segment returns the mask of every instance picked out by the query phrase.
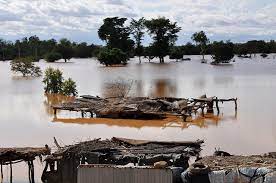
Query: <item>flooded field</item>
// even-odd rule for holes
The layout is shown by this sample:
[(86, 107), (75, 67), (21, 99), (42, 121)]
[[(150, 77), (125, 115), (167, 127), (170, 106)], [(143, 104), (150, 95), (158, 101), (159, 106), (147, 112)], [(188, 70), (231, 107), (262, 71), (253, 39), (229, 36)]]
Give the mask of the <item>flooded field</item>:
[[(43, 93), (42, 77), (38, 78), (22, 78), (11, 73), (9, 62), (0, 62), (0, 100), (1, 104), (0, 111), (0, 143), (0, 147), (21, 146), (43, 146), (47, 144), (53, 147), (53, 136), (63, 145), (95, 138), (110, 138), (114, 136), (119, 137), (141, 139), (175, 141), (181, 141), (201, 139), (206, 140), (202, 151), (204, 155), (213, 153), (214, 149), (218, 147), (233, 154), (257, 154), (276, 150), (276, 116), (275, 109), (276, 99), (275, 95), (276, 87), (276, 60), (271, 54), (268, 59), (263, 59), (258, 56), (252, 59), (237, 59), (233, 65), (215, 66), (200, 63), (200, 56), (192, 56), (192, 62), (169, 62), (165, 64), (149, 63), (138, 64), (138, 59), (132, 59), (126, 67), (103, 67), (94, 59), (73, 59), (68, 63), (46, 63), (42, 60), (37, 64), (44, 70), (49, 66), (61, 69), (66, 77), (70, 77), (77, 82), (79, 95), (86, 94), (108, 97), (117, 93), (109, 88), (115, 85), (124, 88), (125, 84), (131, 85), (130, 91), (125, 91), (131, 96), (154, 96), (195, 97), (205, 94), (222, 98), (238, 97), (238, 110), (236, 114), (232, 103), (222, 105), (222, 114), (217, 117), (212, 117), (204, 119), (200, 117), (191, 123), (182, 123), (176, 118), (170, 118), (163, 121), (145, 121), (98, 119), (80, 119), (81, 114), (67, 113), (59, 113), (58, 118), (54, 118), (53, 112), (49, 106), (71, 98), (47, 96)], [(27, 169), (22, 168), (22, 165), (17, 165), (14, 176), (16, 182), (27, 182)], [(43, 167), (37, 162), (36, 166), (37, 180)], [(7, 179), (8, 166), (4, 175)]]

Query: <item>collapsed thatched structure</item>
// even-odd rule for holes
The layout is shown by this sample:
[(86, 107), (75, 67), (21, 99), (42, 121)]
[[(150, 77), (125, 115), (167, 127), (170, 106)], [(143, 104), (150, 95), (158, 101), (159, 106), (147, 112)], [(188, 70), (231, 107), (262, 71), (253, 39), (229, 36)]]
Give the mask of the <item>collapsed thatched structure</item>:
[(18, 163), (24, 161), (28, 163), (29, 171), (29, 182), (32, 183), (34, 182), (34, 168), (33, 159), (34, 161), (36, 157), (38, 157), (42, 158), (43, 155), (48, 155), (51, 153), (49, 147), (46, 145), (45, 147), (33, 148), (34, 147), (16, 148), (0, 148), (0, 154), (1, 174), (1, 178), (0, 180), (3, 180), (3, 165), (10, 165), (10, 182), (12, 182), (12, 164)]
[(86, 113), (90, 113), (90, 117), (94, 117), (94, 113), (96, 117), (105, 118), (110, 118), (133, 119), (161, 119), (166, 118), (167, 114), (179, 116), (183, 117), (186, 122), (186, 117), (192, 116), (192, 114), (197, 113), (200, 109), (204, 116), (205, 108), (208, 112), (212, 112), (215, 105), (219, 114), (220, 113), (218, 103), (220, 102), (235, 101), (235, 109), (237, 110), (237, 98), (225, 99), (219, 99), (216, 97), (211, 97), (207, 98), (206, 95), (200, 97), (196, 99), (175, 98), (171, 97), (156, 98), (140, 97), (114, 98), (104, 98), (96, 97), (88, 95), (84, 95), (72, 102), (63, 103), (59, 105), (52, 106), (55, 112), (55, 116), (57, 110), (77, 111), (82, 113), (82, 118)]
[(191, 156), (199, 156), (201, 149), (201, 145), (204, 141), (186, 142), (168, 142), (146, 141), (117, 138), (113, 138), (110, 140), (103, 140), (97, 139), (85, 142), (82, 142), (78, 144), (61, 148), (56, 152), (46, 158), (46, 166), (43, 172), (42, 179), (43, 182), (52, 183), (58, 182), (75, 183), (77, 182), (77, 167), (81, 164), (101, 164), (124, 165), (131, 163), (141, 166), (152, 166), (155, 162), (166, 161), (171, 166), (182, 167), (186, 169), (189, 166), (188, 161)]

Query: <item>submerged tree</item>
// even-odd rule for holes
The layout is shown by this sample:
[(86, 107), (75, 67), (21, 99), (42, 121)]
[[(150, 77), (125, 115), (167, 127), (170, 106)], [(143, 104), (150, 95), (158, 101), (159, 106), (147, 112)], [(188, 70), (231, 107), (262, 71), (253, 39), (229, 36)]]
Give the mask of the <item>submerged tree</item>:
[(121, 50), (117, 48), (111, 48), (113, 49), (105, 48), (104, 48), (99, 52), (98, 56), (97, 56), (100, 63), (106, 66), (108, 66), (120, 64), (127, 64), (127, 62), (128, 58), (126, 53), (125, 53)]
[(136, 47), (135, 48), (135, 53), (139, 58), (139, 63), (141, 63), (141, 56), (143, 53), (143, 48), (142, 43), (143, 37), (145, 33), (144, 31), (145, 27), (144, 22), (145, 24), (145, 20), (144, 17), (143, 17), (138, 20), (132, 19), (130, 23), (130, 27), (131, 33), (133, 36), (135, 40)]
[(30, 43), (28, 43), (30, 46), (33, 53), (32, 54), (35, 59), (35, 61), (39, 61), (38, 53), (38, 49), (40, 42), (39, 38), (36, 36), (31, 36), (30, 38), (29, 36), (28, 42)]
[(112, 18), (105, 18), (104, 21), (103, 25), (99, 28), (98, 33), (99, 38), (104, 41), (106, 42), (108, 49), (117, 48), (130, 55), (132, 50), (133, 50), (134, 42), (130, 38), (130, 30), (129, 28), (124, 26), (125, 22), (128, 18), (110, 17)]
[(199, 31), (201, 32), (197, 32), (192, 35), (192, 39), (195, 43), (196, 41), (196, 44), (200, 46), (201, 52), (200, 52), (202, 56), (202, 60), (205, 60), (204, 55), (205, 57), (206, 48), (209, 41), (209, 40), (206, 35), (204, 31)]
[(54, 62), (62, 58), (62, 55), (60, 53), (52, 51), (52, 52), (49, 53), (45, 55), (45, 60), (48, 62)]
[(232, 42), (228, 41), (224, 43), (225, 42), (222, 41), (218, 42), (214, 42), (212, 45), (212, 59), (214, 60), (213, 64), (225, 63), (229, 63), (234, 57), (234, 44)]
[(59, 69), (54, 69), (50, 67), (46, 69), (45, 74), (43, 81), (44, 85), (45, 85), (44, 89), (45, 93), (56, 94), (61, 94), (69, 96), (76, 96), (78, 92), (77, 92), (76, 88), (76, 84), (70, 77), (69, 79), (64, 81), (63, 74)]
[(62, 57), (65, 61), (66, 62), (72, 58), (74, 54), (74, 49), (73, 51), (72, 43), (67, 39), (63, 38), (63, 40), (62, 38), (56, 48), (56, 51), (62, 55)]
[(182, 29), (176, 25), (176, 22), (172, 22), (168, 19), (167, 19), (163, 17), (161, 18), (154, 19), (148, 20), (146, 20), (144, 24), (148, 30), (149, 34), (151, 35), (153, 39), (153, 43), (151, 44), (153, 53), (151, 54), (159, 58), (160, 62), (160, 63), (164, 63), (164, 57), (169, 54), (170, 49), (174, 44), (178, 37), (177, 33)]
[(184, 54), (183, 50), (179, 47), (173, 47), (170, 51), (169, 59), (170, 58), (171, 59), (175, 59), (177, 62), (179, 59), (183, 59)]
[(78, 92), (77, 93), (76, 85), (75, 81), (74, 81), (70, 78), (69, 78), (63, 82), (62, 85), (62, 91), (61, 93), (66, 96), (77, 96)]
[(50, 67), (46, 69), (45, 74), (43, 81), (43, 82), (45, 85), (44, 89), (45, 93), (56, 94), (61, 93), (62, 91), (62, 87), (63, 79), (62, 72), (58, 69), (54, 69)]
[(30, 76), (37, 76), (35, 77), (41, 76), (41, 72), (40, 68), (33, 63), (34, 59), (31, 57), (27, 57), (23, 58), (18, 58), (11, 61), (11, 71), (18, 73), (16, 72), (22, 73), (23, 77)]

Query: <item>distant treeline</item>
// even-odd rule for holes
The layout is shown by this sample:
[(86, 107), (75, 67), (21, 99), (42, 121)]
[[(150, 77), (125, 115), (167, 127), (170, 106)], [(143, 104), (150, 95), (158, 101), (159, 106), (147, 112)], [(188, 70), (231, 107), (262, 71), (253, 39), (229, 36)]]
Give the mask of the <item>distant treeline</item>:
[[(254, 40), (244, 43), (234, 43), (234, 53), (237, 55), (242, 55), (240, 56), (259, 53), (265, 53), (267, 54), (272, 53), (276, 53), (276, 42), (273, 40), (266, 42), (262, 40)], [(184, 55), (200, 55), (201, 53), (201, 49), (200, 45), (196, 45), (189, 42), (187, 44), (180, 46), (175, 46), (173, 47), (181, 49)], [(206, 46), (205, 54), (211, 54), (212, 48), (214, 43), (211, 43)]]
[[(32, 36), (28, 38), (26, 37), (20, 40), (13, 42), (0, 39), (0, 60), (12, 60), (19, 57), (32, 57), (36, 60), (42, 59), (46, 57), (50, 53), (59, 53), (63, 59), (67, 60), (74, 57), (77, 58), (88, 58), (97, 56), (102, 46), (97, 45), (93, 44), (88, 44), (85, 42), (80, 43), (72, 42), (67, 39), (62, 39), (58, 41), (54, 39), (46, 40), (41, 40), (36, 36)], [(244, 43), (234, 43), (234, 53), (237, 55), (248, 55), (259, 53), (276, 53), (276, 42), (273, 40), (266, 42), (262, 40), (254, 40)], [(175, 46), (171, 49), (175, 48), (181, 51), (184, 55), (201, 55), (201, 46), (190, 42), (186, 44), (181, 46)], [(205, 54), (211, 54), (213, 45), (213, 44), (217, 42), (214, 42), (206, 45)], [(150, 47), (144, 47), (143, 56), (149, 56), (147, 50)], [(132, 51), (134, 57), (135, 53), (136, 52)]]
[(80, 58), (87, 58), (92, 57), (97, 55), (100, 46), (92, 44), (88, 44), (85, 42), (80, 43), (72, 42), (67, 39), (62, 39), (58, 41), (54, 39), (46, 40), (41, 40), (36, 36), (32, 36), (28, 38), (26, 37), (20, 40), (16, 40), (15, 42), (9, 41), (0, 38), (0, 60), (12, 60), (16, 58), (25, 57), (33, 57), (34, 60), (38, 60), (44, 58), (51, 53), (56, 53), (60, 54), (63, 59), (67, 60), (73, 57)]

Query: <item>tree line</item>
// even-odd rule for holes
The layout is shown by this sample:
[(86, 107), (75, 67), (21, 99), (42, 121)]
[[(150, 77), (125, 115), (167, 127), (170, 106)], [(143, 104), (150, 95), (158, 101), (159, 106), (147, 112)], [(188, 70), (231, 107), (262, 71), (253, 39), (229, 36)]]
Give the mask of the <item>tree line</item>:
[[(138, 56), (141, 63), (141, 57), (146, 57), (149, 61), (157, 57), (162, 64), (164, 61), (164, 57), (169, 55), (171, 59), (181, 59), (185, 55), (202, 55), (202, 59), (205, 59), (204, 55), (209, 54), (213, 55), (213, 58), (226, 59), (225, 55), (230, 55), (227, 59), (231, 59), (232, 55), (236, 54), (242, 57), (251, 57), (252, 54), (261, 53), (265, 54), (272, 53), (276, 53), (276, 44), (274, 40), (268, 42), (261, 40), (252, 40), (245, 43), (233, 43), (229, 41), (210, 42), (206, 34), (202, 31), (194, 33), (191, 37), (191, 41), (184, 45), (178, 46), (174, 45), (178, 38), (178, 35), (181, 29), (177, 24), (177, 22), (173, 22), (165, 17), (161, 17), (148, 20), (144, 18), (136, 19), (131, 19), (130, 23), (126, 26), (127, 18), (113, 17), (109, 17), (104, 19), (98, 31), (98, 35), (101, 40), (105, 42), (105, 46), (100, 46), (84, 42), (80, 43), (72, 42), (65, 38), (58, 41), (54, 39), (46, 40), (41, 40), (36, 36), (26, 37), (20, 40), (13, 42), (0, 39), (0, 60), (11, 60), (28, 57), (32, 61), (37, 61), (40, 59), (44, 59), (49, 62), (53, 62), (60, 59), (68, 60), (73, 57), (80, 58), (98, 57), (99, 62), (107, 66), (117, 64), (126, 64), (130, 57)], [(147, 46), (142, 45), (143, 41), (146, 34), (150, 35), (151, 43)], [(226, 52), (223, 48), (227, 48)]]
[[(274, 40), (267, 42), (260, 40), (252, 40), (245, 43), (233, 43), (230, 41), (218, 41), (210, 42), (210, 41), (204, 31), (200, 31), (193, 34), (191, 37), (192, 42), (189, 42), (184, 45), (178, 46), (174, 45), (178, 38), (178, 34), (182, 28), (177, 25), (177, 22), (173, 22), (164, 17), (147, 20), (143, 17), (139, 19), (131, 19), (130, 24), (126, 25), (127, 18), (111, 17), (104, 19), (102, 25), (98, 31), (99, 38), (104, 41), (105, 41), (106, 45), (99, 53), (98, 58), (101, 63), (107, 66), (115, 64), (126, 64), (129, 57), (138, 56), (141, 64), (141, 56), (148, 58), (149, 61), (155, 58), (159, 58), (160, 63), (164, 63), (164, 57), (169, 55), (171, 59), (182, 59), (184, 55), (202, 55), (202, 60), (205, 61), (205, 55), (208, 54), (212, 55), (213, 63), (216, 64), (222, 62), (229, 62), (234, 56), (236, 54), (241, 57), (251, 57), (252, 54), (261, 53), (264, 57), (270, 53), (276, 53), (276, 44)], [(149, 46), (143, 46), (142, 42), (146, 33), (150, 36), (152, 40)]]
[(54, 61), (59, 59), (63, 59), (66, 61), (74, 57), (79, 58), (87, 58), (92, 57), (97, 55), (97, 50), (101, 47), (93, 44), (89, 44), (85, 42), (80, 43), (72, 42), (68, 39), (64, 38), (58, 41), (54, 39), (45, 40), (41, 40), (36, 36), (29, 37), (25, 37), (21, 40), (17, 40), (14, 42), (0, 39), (0, 60), (4, 61), (7, 60), (12, 60), (18, 58), (31, 57), (33, 61), (37, 61), (40, 59), (44, 59), (50, 61)]

